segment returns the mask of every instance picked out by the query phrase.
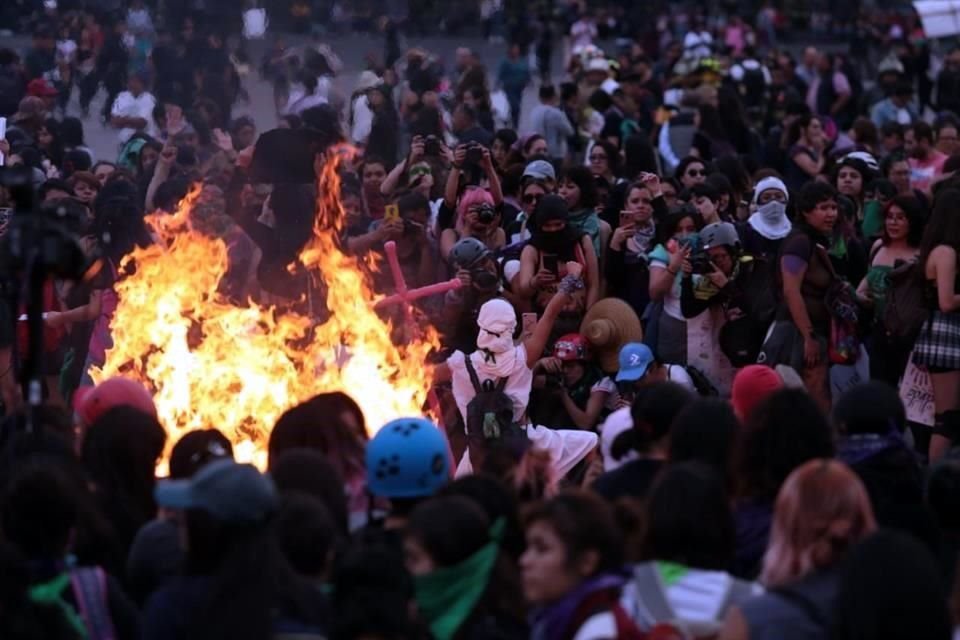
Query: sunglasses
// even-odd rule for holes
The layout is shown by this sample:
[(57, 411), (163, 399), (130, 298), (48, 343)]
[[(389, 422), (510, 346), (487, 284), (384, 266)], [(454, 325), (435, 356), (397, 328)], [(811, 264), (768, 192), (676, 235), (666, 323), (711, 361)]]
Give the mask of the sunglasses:
[(523, 204), (531, 204), (539, 202), (543, 196), (542, 194), (524, 194), (522, 200)]

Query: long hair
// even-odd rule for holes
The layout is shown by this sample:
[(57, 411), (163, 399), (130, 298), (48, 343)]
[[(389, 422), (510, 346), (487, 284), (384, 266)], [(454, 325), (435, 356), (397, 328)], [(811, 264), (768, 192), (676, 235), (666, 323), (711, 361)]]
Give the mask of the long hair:
[(303, 448), (316, 450), (325, 455), (345, 482), (365, 475), (364, 440), (343, 418), (344, 413), (354, 414), (349, 404), (340, 395), (322, 393), (286, 411), (278, 420), (270, 435), (268, 446), (268, 451), (271, 467), (283, 451)]
[(82, 448), (82, 460), (95, 486), (97, 499), (114, 526), (122, 542), (128, 545), (140, 527), (154, 517), (156, 510), (153, 494), (155, 482), (155, 466), (164, 448), (166, 433), (156, 418), (129, 407), (119, 406), (106, 412), (87, 429)]
[(767, 586), (779, 586), (801, 578), (817, 570), (832, 566), (844, 557), (851, 547), (876, 529), (876, 523), (867, 491), (857, 475), (844, 464), (830, 459), (815, 459), (807, 462), (789, 475), (777, 498), (768, 549), (764, 557), (761, 581)]
[(920, 265), (926, 265), (930, 254), (938, 245), (946, 245), (960, 251), (960, 215), (956, 215), (960, 207), (960, 189), (949, 188), (937, 193), (934, 203), (933, 210), (925, 229), (920, 248)]
[(717, 470), (702, 462), (684, 462), (669, 465), (660, 475), (652, 488), (645, 505), (646, 514), (641, 542), (641, 559), (674, 562), (700, 569), (727, 570), (734, 558), (735, 540), (735, 526), (723, 480)]
[(925, 207), (915, 195), (898, 195), (887, 202), (882, 211), (882, 217), (884, 221), (881, 238), (884, 244), (891, 242), (886, 230), (885, 220), (891, 209), (895, 206), (903, 211), (908, 222), (909, 228), (906, 240), (909, 247), (919, 247), (922, 241), (927, 220)]
[(283, 555), (274, 529), (269, 521), (251, 525), (233, 526), (219, 522), (207, 513), (190, 509), (186, 513), (186, 527), (189, 542), (186, 561), (186, 574), (212, 577), (213, 581), (203, 601), (198, 604), (190, 621), (187, 637), (214, 640), (259, 640), (270, 637), (275, 614), (279, 610), (285, 617), (306, 623), (322, 623), (323, 612), (316, 609), (317, 598), (311, 594), (311, 589), (292, 569)]

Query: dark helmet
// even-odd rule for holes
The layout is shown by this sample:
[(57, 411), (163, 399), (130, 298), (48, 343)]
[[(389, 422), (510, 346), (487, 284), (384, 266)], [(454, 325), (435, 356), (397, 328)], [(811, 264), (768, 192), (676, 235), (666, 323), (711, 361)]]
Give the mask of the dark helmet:
[(457, 242), (451, 250), (449, 257), (449, 261), (455, 268), (462, 269), (468, 269), (474, 266), (485, 258), (491, 255), (490, 251), (483, 242), (476, 238), (470, 237), (464, 237)]

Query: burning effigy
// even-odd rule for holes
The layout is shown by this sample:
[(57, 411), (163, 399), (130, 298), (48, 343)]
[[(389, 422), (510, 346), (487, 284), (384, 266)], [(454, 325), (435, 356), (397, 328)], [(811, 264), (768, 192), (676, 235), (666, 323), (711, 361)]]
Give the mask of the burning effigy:
[(324, 292), (329, 313), (322, 321), (297, 311), (229, 300), (218, 289), (229, 264), (225, 241), (192, 229), (190, 213), (200, 191), (191, 192), (172, 215), (161, 211), (145, 218), (159, 242), (135, 250), (124, 259), (133, 263), (132, 273), (115, 284), (119, 302), (110, 326), (113, 344), (102, 367), (90, 370), (95, 382), (117, 375), (140, 381), (153, 393), (159, 418), (173, 443), (184, 433), (199, 428), (218, 428), (232, 441), (237, 459), (265, 467), (268, 435), (277, 418), (287, 409), (321, 392), (343, 391), (357, 400), (371, 430), (398, 416), (421, 415), (432, 382), (427, 355), (440, 344), (437, 332), (430, 326), (420, 326), (399, 345), (392, 338), (392, 326), (374, 310), (375, 296), (367, 270), (356, 258), (343, 252), (336, 241), (344, 221), (338, 169), (348, 156), (348, 150), (334, 146), (317, 165), (317, 196), (313, 235), (299, 255), (299, 265)]

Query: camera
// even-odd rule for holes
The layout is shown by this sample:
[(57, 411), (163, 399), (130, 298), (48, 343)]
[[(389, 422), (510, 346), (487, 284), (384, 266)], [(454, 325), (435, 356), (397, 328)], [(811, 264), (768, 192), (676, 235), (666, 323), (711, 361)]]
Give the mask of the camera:
[(80, 242), (78, 231), (83, 228), (86, 211), (83, 206), (69, 199), (36, 207), (32, 171), (28, 166), (0, 167), (0, 185), (8, 189), (15, 203), (14, 210), (6, 213), (6, 230), (0, 248), (0, 273), (14, 274), (24, 269), (33, 268), (65, 280), (80, 280), (87, 276), (97, 261), (90, 258), (85, 252)]
[(692, 267), (692, 273), (700, 275), (708, 274), (713, 272), (714, 268), (708, 255), (705, 251), (700, 250), (692, 254), (689, 259)]
[(495, 208), (487, 203), (483, 203), (477, 207), (476, 212), (478, 221), (485, 224), (489, 224), (493, 222), (496, 216)]
[(547, 374), (545, 377), (545, 386), (548, 388), (558, 389), (563, 387), (563, 381), (560, 375), (556, 374)]
[(424, 142), (424, 156), (439, 156), (441, 152), (441, 142), (435, 135), (428, 135)]
[(471, 280), (474, 286), (478, 291), (488, 292), (496, 290), (500, 282), (499, 275), (482, 268), (476, 268), (470, 270)]
[(465, 158), (465, 163), (469, 165), (477, 165), (483, 160), (483, 151), (482, 146), (476, 143), (470, 143), (467, 148)]

